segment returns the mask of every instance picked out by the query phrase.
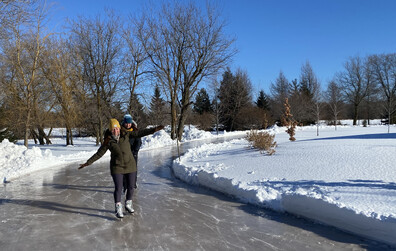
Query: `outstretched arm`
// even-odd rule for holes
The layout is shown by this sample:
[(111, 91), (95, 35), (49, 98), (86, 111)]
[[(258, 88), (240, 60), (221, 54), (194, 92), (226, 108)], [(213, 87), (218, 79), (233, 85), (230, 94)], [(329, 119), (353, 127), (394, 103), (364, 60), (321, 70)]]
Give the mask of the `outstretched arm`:
[(130, 132), (130, 137), (137, 138), (146, 136), (154, 133), (158, 131), (163, 129), (164, 127), (165, 126), (161, 125), (153, 128), (139, 130)]
[(81, 166), (77, 169), (81, 169), (87, 166), (92, 164), (94, 162), (102, 157), (106, 152), (108, 148), (108, 144), (103, 144), (94, 155), (87, 160), (86, 163), (82, 164), (79, 165)]

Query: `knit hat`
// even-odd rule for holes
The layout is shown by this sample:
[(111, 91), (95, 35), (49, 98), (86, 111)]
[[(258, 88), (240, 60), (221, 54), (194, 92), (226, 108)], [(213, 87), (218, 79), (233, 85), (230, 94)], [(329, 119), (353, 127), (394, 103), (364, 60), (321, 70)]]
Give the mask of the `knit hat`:
[(110, 131), (114, 130), (113, 129), (118, 127), (119, 128), (120, 128), (120, 124), (119, 124), (118, 120), (113, 118), (114, 119), (110, 119), (109, 128)]
[(123, 124), (130, 123), (132, 123), (133, 119), (132, 121), (132, 116), (130, 114), (126, 114), (124, 117), (123, 122)]

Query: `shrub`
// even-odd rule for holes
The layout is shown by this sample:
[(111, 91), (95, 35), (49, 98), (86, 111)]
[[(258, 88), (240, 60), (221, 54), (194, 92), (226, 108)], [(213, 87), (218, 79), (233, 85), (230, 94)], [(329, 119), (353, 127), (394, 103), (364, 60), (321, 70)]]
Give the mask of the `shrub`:
[(293, 116), (290, 111), (290, 106), (288, 102), (288, 98), (285, 99), (284, 108), (285, 108), (284, 113), (281, 119), (282, 119), (282, 124), (287, 127), (287, 128), (286, 132), (288, 133), (290, 137), (289, 138), (290, 141), (294, 141), (296, 140), (294, 136), (295, 134), (295, 130), (298, 123), (294, 120)]
[(272, 135), (267, 132), (259, 132), (256, 130), (251, 130), (247, 135), (246, 139), (247, 139), (252, 147), (260, 150), (260, 153), (266, 153), (269, 155), (271, 155), (275, 153), (276, 142), (274, 141), (275, 135)]

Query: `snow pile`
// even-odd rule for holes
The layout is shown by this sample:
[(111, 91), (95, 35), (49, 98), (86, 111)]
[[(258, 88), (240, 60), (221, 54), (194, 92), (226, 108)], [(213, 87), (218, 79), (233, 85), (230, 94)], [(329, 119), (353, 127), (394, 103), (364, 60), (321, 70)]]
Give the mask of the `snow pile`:
[(195, 126), (191, 125), (192, 126), (186, 126), (184, 132), (183, 131), (182, 142), (183, 142), (200, 139), (205, 139), (213, 137), (213, 135), (209, 132), (197, 129)]
[(12, 178), (29, 173), (33, 170), (39, 170), (47, 168), (53, 166), (61, 165), (65, 163), (62, 158), (57, 158), (53, 156), (51, 150), (47, 150), (43, 151), (37, 147), (33, 147), (30, 149), (24, 146), (14, 144), (5, 139), (0, 144), (0, 151), (2, 158), (0, 158), (0, 177), (3, 177), (3, 182), (7, 182), (7, 178)]
[(274, 127), (269, 131), (276, 134), (277, 146), (275, 155), (269, 156), (260, 154), (259, 151), (250, 149), (249, 144), (244, 138), (219, 144), (207, 144), (188, 151), (180, 160), (175, 160), (173, 167), (175, 175), (188, 183), (201, 185), (236, 197), (243, 201), (279, 211), (285, 211), (313, 219), (364, 236), (396, 245), (394, 237), (396, 230), (396, 174), (394, 166), (396, 162), (396, 133), (387, 134), (387, 126), (361, 127), (340, 127), (335, 132), (334, 127), (320, 126), (320, 136), (316, 137), (316, 126), (298, 128), (295, 142), (290, 142), (284, 128)]
[[(228, 132), (224, 131), (220, 132), (218, 136), (215, 132), (209, 132), (201, 130), (192, 125), (184, 126), (181, 142), (186, 142), (190, 141), (197, 140), (207, 139), (215, 137), (236, 136), (243, 136), (247, 133), (244, 131), (240, 131)], [(170, 126), (164, 127), (164, 129), (153, 134), (142, 138), (142, 144), (141, 149), (149, 149), (156, 148), (178, 144), (176, 140), (172, 140), (170, 136), (170, 130), (171, 132)]]
[[(29, 139), (29, 149), (22, 145), (24, 141), (20, 141), (16, 144), (10, 143), (7, 139), (0, 143), (0, 156), (5, 156), (0, 159), (0, 176), (4, 183), (14, 179), (22, 175), (36, 171), (60, 165), (83, 163), (96, 152), (99, 147), (95, 143), (95, 138), (91, 137), (73, 137), (74, 145), (66, 146), (65, 137), (65, 130), (61, 128), (54, 128), (51, 133), (51, 145), (34, 146), (34, 141)], [(142, 138), (142, 145), (141, 150), (148, 149), (157, 148), (166, 146), (175, 145), (176, 141), (171, 139), (169, 134), (170, 126), (151, 135)], [(193, 126), (186, 126), (184, 132), (182, 141), (186, 141), (203, 138), (214, 137), (211, 133), (205, 132), (197, 129)], [(108, 161), (110, 157), (110, 152), (108, 152), (98, 161)], [(235, 135), (238, 133), (233, 133), (229, 135)]]
[(174, 142), (170, 137), (168, 133), (164, 130), (160, 130), (152, 135), (149, 135), (142, 138), (142, 144), (141, 149), (143, 149), (156, 148), (174, 144)]

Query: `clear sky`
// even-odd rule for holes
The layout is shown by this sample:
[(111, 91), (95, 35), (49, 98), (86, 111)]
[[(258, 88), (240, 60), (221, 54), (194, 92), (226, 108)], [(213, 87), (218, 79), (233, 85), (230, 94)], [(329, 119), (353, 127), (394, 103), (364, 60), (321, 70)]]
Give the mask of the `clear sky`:
[[(220, 9), (223, 17), (228, 24), (226, 30), (227, 35), (236, 37), (235, 47), (240, 51), (234, 58), (231, 68), (235, 69), (239, 67), (248, 72), (256, 93), (262, 89), (268, 94), (270, 84), (275, 81), (281, 70), (289, 80), (299, 78), (301, 67), (305, 62), (309, 61), (323, 88), (327, 86), (328, 81), (332, 79), (336, 72), (343, 70), (343, 64), (349, 57), (358, 56), (364, 57), (373, 54), (396, 52), (396, 0), (216, 0), (217, 5)], [(105, 7), (109, 7), (123, 15), (139, 11), (145, 0), (58, 0), (54, 20), (60, 23), (61, 18), (66, 17), (72, 18), (78, 15), (94, 15), (104, 11)], [(205, 4), (206, 0), (196, 0), (197, 4)], [(154, 5), (161, 2), (153, 0)]]

